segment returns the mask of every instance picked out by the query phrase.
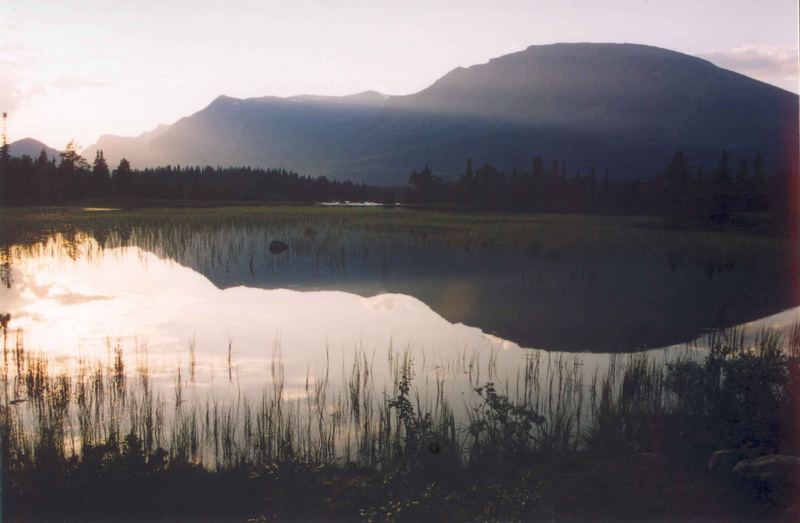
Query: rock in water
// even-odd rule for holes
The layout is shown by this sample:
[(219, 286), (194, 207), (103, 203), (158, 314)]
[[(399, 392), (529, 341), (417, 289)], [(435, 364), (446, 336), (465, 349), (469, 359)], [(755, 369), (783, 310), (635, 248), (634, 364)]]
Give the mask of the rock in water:
[(714, 474), (721, 475), (728, 475), (732, 473), (735, 466), (742, 461), (761, 457), (769, 454), (773, 454), (776, 450), (764, 447), (753, 447), (751, 448), (729, 449), (717, 450), (710, 455), (708, 463), (708, 471)]
[(800, 458), (794, 456), (779, 454), (778, 453), (740, 461), (734, 468), (734, 473), (738, 476), (748, 479), (752, 479), (762, 481), (787, 480), (787, 482), (796, 481), (800, 476)]
[(759, 483), (767, 487), (771, 498), (776, 502), (781, 504), (793, 501), (793, 493), (800, 483), (800, 458), (795, 456), (778, 454), (773, 454), (741, 461), (734, 467), (733, 472), (735, 476), (747, 481)]
[(721, 450), (717, 450), (710, 455), (708, 463), (708, 471), (715, 474), (724, 475), (730, 474), (737, 463), (745, 457), (740, 450), (728, 449)]
[(280, 254), (288, 249), (288, 245), (284, 242), (277, 240), (273, 240), (269, 245), (269, 251), (273, 254)]

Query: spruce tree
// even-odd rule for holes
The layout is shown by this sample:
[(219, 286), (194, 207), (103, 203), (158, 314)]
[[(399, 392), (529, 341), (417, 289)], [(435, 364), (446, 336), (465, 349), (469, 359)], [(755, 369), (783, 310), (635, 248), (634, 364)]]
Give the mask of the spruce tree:
[(100, 149), (96, 153), (95, 159), (93, 163), (92, 173), (95, 178), (104, 179), (108, 178), (110, 174), (108, 166), (103, 153)]
[(0, 145), (0, 161), (7, 162), (10, 158), (10, 147), (8, 143), (6, 128), (6, 122), (8, 114), (4, 111), (2, 114), (3, 125), (2, 132), (2, 145)]
[(36, 159), (35, 164), (37, 168), (42, 169), (48, 166), (50, 162), (50, 158), (46, 150), (42, 149)]
[(95, 196), (105, 196), (107, 192), (109, 179), (110, 179), (110, 172), (102, 151), (98, 149), (93, 163), (92, 172), (92, 187)]
[(673, 156), (667, 171), (665, 179), (665, 187), (663, 204), (664, 206), (663, 211), (667, 215), (674, 217), (680, 217), (684, 215), (686, 211), (686, 205), (689, 195), (689, 182), (690, 172), (688, 158), (682, 151), (676, 151)]
[(132, 179), (132, 172), (129, 161), (123, 157), (115, 170), (113, 178), (114, 191), (117, 196), (125, 199), (129, 197), (131, 188)]
[(717, 168), (713, 177), (711, 220), (723, 228), (726, 225), (732, 213), (731, 174), (730, 176), (729, 157), (727, 151), (723, 151)]

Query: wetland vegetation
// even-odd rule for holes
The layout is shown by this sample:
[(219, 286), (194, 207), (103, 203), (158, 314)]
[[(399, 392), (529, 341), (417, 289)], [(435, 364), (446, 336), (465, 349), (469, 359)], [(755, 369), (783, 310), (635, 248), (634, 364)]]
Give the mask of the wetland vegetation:
[[(658, 218), (499, 214), (275, 205), (192, 208), (75, 208), (3, 209), (3, 333), (2, 442), (4, 515), (13, 520), (191, 519), (202, 516), (217, 519), (465, 520), (684, 518), (796, 518), (797, 389), (800, 336), (793, 309), (751, 326), (734, 327), (793, 307), (791, 240), (742, 232), (695, 231), (691, 234), (660, 226)], [(542, 309), (562, 302), (564, 315), (551, 314), (549, 336), (543, 322), (528, 330), (532, 303), (551, 292)], [(619, 305), (610, 316), (582, 315), (579, 300), (591, 303), (593, 293)], [(663, 325), (669, 312), (670, 328), (655, 333), (629, 303), (648, 309), (652, 326)], [(694, 314), (675, 317), (675, 299), (687, 292)], [(637, 318), (636, 339), (618, 322)], [(270, 250), (273, 241), (283, 241), (286, 250)], [(118, 332), (107, 330), (121, 316)], [(326, 333), (310, 339), (305, 330)]]
[[(360, 356), (343, 372), (341, 389), (330, 385), (328, 368), (320, 381), (307, 377), (303, 396), (289, 396), (279, 358), (271, 366), (271, 384), (254, 397), (238, 393), (223, 399), (199, 393), (191, 378), (177, 369), (171, 390), (158, 388), (144, 352), (136, 353), (134, 369), (129, 369), (121, 347), (110, 348), (104, 361), (82, 361), (68, 370), (51, 367), (46, 354), (26, 352), (21, 336), (5, 337), (1, 410), (4, 513), (9, 519), (92, 520), (123, 518), (191, 519), (197, 517), (257, 520), (307, 518), (379, 521), (428, 519), (461, 520), (683, 518), (700, 515), (714, 519), (795, 518), (796, 465), (786, 455), (797, 451), (797, 397), (800, 328), (784, 334), (763, 331), (750, 345), (736, 329), (711, 336), (705, 357), (689, 351), (667, 366), (645, 355), (619, 357), (608, 371), (583, 382), (574, 359), (531, 357), (515, 381), (492, 374), (490, 359), (483, 379), (470, 369), (471, 395), (459, 398), (446, 396), (442, 382), (420, 387), (416, 360), (388, 351), (395, 382), (381, 390), (370, 377), (372, 362)], [(777, 469), (758, 462), (765, 458), (790, 460)]]
[[(462, 322), (530, 347), (564, 350), (615, 351), (638, 350), (690, 341), (707, 329), (724, 328), (762, 318), (796, 305), (797, 254), (794, 239), (738, 231), (686, 230), (663, 227), (658, 217), (465, 213), (374, 208), (366, 209), (287, 205), (190, 208), (148, 208), (89, 211), (80, 208), (4, 209), (0, 214), (5, 245), (32, 245), (59, 233), (68, 247), (75, 238), (94, 238), (100, 250), (134, 246), (196, 270), (220, 288), (243, 286), (272, 289), (285, 288), (310, 291), (339, 290), (365, 296), (393, 293), (415, 296), (453, 323)], [(286, 243), (288, 250), (276, 256), (268, 248), (276, 240)], [(603, 306), (611, 299), (613, 308)]]

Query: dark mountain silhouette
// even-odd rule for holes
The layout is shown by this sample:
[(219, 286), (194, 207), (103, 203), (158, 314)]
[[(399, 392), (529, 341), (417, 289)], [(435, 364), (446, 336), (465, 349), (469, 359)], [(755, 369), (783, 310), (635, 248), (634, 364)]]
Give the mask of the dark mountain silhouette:
[(20, 157), (26, 155), (35, 159), (38, 157), (42, 150), (45, 150), (50, 158), (59, 158), (59, 151), (56, 150), (39, 141), (32, 138), (23, 138), (9, 144), (9, 155), (16, 157)]
[(558, 44), (533, 47), (467, 68), (454, 69), (421, 92), (405, 96), (386, 96), (372, 91), (345, 97), (304, 96), (239, 99), (220, 96), (204, 109), (164, 129), (135, 138), (102, 137), (97, 145), (113, 163), (125, 155), (137, 166), (169, 163), (284, 167), (308, 174), (380, 183), (404, 183), (410, 170), (427, 163), (435, 173), (445, 177), (461, 175), (468, 157), (477, 165), (488, 161), (504, 169), (527, 169), (534, 154), (565, 162), (572, 173), (594, 167), (617, 178), (654, 175), (679, 148), (697, 163), (714, 166), (723, 148), (738, 156), (752, 156), (760, 150), (774, 170), (786, 166), (796, 153), (798, 134), (798, 95), (718, 67), (702, 59), (659, 48), (629, 44)]

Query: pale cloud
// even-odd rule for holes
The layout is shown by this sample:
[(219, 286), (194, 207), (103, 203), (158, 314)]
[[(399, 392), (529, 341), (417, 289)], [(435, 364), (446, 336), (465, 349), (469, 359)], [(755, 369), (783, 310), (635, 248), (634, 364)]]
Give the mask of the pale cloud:
[(50, 80), (29, 82), (23, 77), (22, 70), (15, 62), (0, 60), (0, 111), (13, 111), (30, 102), (37, 97), (50, 95), (54, 91), (62, 93), (75, 90), (101, 88), (111, 84), (106, 82), (72, 76), (63, 76)]
[(86, 89), (101, 88), (110, 85), (108, 82), (99, 81), (70, 75), (65, 75), (53, 79), (41, 81), (33, 82), (26, 88), (21, 96), (26, 102), (37, 96), (45, 96), (49, 94), (53, 91), (57, 91), (63, 94), (63, 92)]
[(36, 55), (20, 43), (0, 43), (0, 111), (14, 111), (38, 96), (46, 96), (54, 91), (61, 92), (90, 88), (108, 87), (109, 83), (75, 75), (67, 74), (53, 77), (31, 78), (31, 65), (36, 63)]
[(12, 111), (16, 109), (20, 106), (24, 94), (23, 77), (23, 65), (18, 55), (19, 47), (2, 43), (0, 46), (0, 111)]
[(0, 110), (5, 111), (12, 111), (18, 107), (20, 103), (21, 94), (13, 75), (13, 71), (9, 71), (0, 64)]
[(726, 51), (712, 51), (698, 55), (719, 66), (783, 88), (798, 93), (799, 74), (798, 69), (798, 48), (789, 46), (750, 45), (737, 47)]
[[(0, 112), (7, 112), (9, 116), (8, 130), (11, 141), (30, 136), (58, 146), (73, 136), (80, 137), (79, 123), (85, 120), (86, 107), (101, 98), (110, 84), (93, 78), (91, 73), (87, 74), (43, 70), (34, 66), (40, 61), (38, 55), (24, 46), (0, 43)], [(41, 131), (51, 125), (60, 132), (55, 138)], [(83, 112), (83, 116), (77, 117), (74, 108)], [(107, 101), (100, 108), (110, 107)]]
[(72, 89), (95, 88), (108, 86), (109, 82), (100, 81), (72, 76), (63, 76), (49, 82), (48, 86), (60, 89), (66, 89), (64, 90)]
[(0, 62), (0, 111), (13, 111), (19, 107), (22, 99), (22, 92), (20, 88), (18, 73), (13, 66)]

